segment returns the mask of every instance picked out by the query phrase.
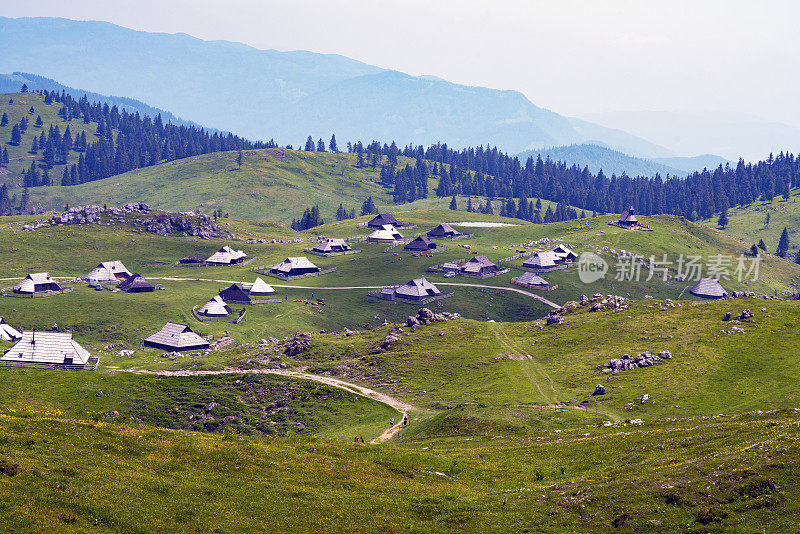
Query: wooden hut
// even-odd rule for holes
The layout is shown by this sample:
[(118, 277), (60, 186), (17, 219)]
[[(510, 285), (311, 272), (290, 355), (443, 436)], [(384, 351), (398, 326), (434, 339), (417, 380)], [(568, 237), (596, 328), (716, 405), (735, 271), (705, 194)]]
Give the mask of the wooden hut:
[(251, 304), (252, 302), (250, 298), (240, 287), (235, 284), (231, 284), (228, 288), (223, 289), (218, 295), (223, 301), (233, 303)]
[(25, 331), (18, 342), (10, 349), (6, 353), (0, 360), (6, 364), (39, 365), (53, 367), (62, 367), (75, 368), (75, 366), (86, 366), (89, 362), (91, 354), (73, 339), (70, 332), (51, 332)]
[(194, 350), (209, 349), (210, 343), (197, 334), (192, 331), (190, 327), (186, 325), (168, 322), (161, 330), (149, 336), (143, 340), (143, 346), (169, 351)]
[(447, 223), (442, 223), (435, 228), (427, 232), (427, 236), (433, 238), (452, 238), (463, 235)]
[(556, 262), (560, 264), (567, 263), (571, 263), (576, 261), (578, 257), (577, 254), (563, 244), (560, 244), (552, 250), (556, 257)]
[(233, 311), (218, 294), (197, 310), (198, 315), (201, 315), (209, 317), (224, 317), (231, 314)]
[(532, 288), (549, 288), (549, 283), (544, 279), (540, 276), (532, 272), (526, 272), (518, 277), (512, 279), (512, 283), (522, 286)]
[(257, 277), (254, 283), (242, 283), (242, 289), (250, 296), (266, 296), (275, 293), (275, 289), (271, 286), (265, 283), (264, 280), (259, 277)]
[(52, 280), (48, 272), (42, 272), (38, 273), (29, 273), (18, 285), (13, 288), (14, 293), (30, 295), (41, 293), (61, 291), (62, 288), (53, 280)]
[(340, 253), (352, 250), (352, 246), (343, 239), (334, 238), (323, 241), (317, 244), (312, 250), (318, 253), (323, 254)]
[(211, 256), (205, 260), (206, 265), (213, 266), (227, 266), (237, 264), (243, 262), (247, 258), (246, 254), (241, 250), (234, 250), (229, 246), (225, 245)]
[(724, 289), (716, 278), (704, 277), (695, 285), (690, 289), (690, 293), (703, 298), (714, 299), (718, 299), (726, 297), (729, 293)]
[(397, 298), (403, 298), (408, 300), (421, 301), (431, 297), (440, 295), (440, 290), (433, 284), (423, 277), (422, 278), (414, 279), (406, 283), (395, 288), (395, 294)]
[(638, 219), (635, 216), (634, 206), (632, 206), (627, 210), (623, 211), (618, 220), (617, 223), (620, 227), (633, 228), (639, 225)]
[(367, 240), (371, 242), (387, 243), (394, 243), (404, 238), (393, 225), (384, 225), (374, 231), (368, 236)]
[(460, 266), (460, 270), (462, 274), (474, 276), (479, 276), (493, 273), (499, 270), (496, 264), (492, 262), (484, 255), (480, 255), (472, 258), (468, 261)]
[(95, 280), (99, 282), (115, 282), (123, 280), (132, 275), (120, 260), (114, 260), (116, 261), (103, 262), (93, 269), (86, 277), (89, 280)]
[(411, 251), (419, 252), (423, 252), (436, 249), (438, 245), (430, 239), (427, 235), (420, 235), (410, 242), (404, 246), (404, 250)]
[(125, 292), (132, 293), (153, 292), (156, 288), (144, 279), (145, 278), (138, 273), (131, 275), (123, 281), (117, 285), (117, 289)]
[(378, 229), (385, 225), (391, 225), (395, 227), (400, 227), (401, 223), (390, 213), (383, 214), (379, 214), (367, 223), (367, 227)]
[(7, 341), (14, 341), (22, 338), (22, 334), (10, 325), (6, 323), (5, 319), (0, 315), (0, 340)]
[(539, 271), (547, 271), (556, 268), (558, 264), (556, 254), (551, 250), (547, 251), (542, 251), (534, 254), (523, 262), (523, 268), (530, 268)]
[(272, 273), (288, 277), (297, 276), (320, 272), (322, 270), (317, 266), (309, 261), (307, 257), (288, 257), (287, 259), (280, 263), (274, 265), (270, 271)]

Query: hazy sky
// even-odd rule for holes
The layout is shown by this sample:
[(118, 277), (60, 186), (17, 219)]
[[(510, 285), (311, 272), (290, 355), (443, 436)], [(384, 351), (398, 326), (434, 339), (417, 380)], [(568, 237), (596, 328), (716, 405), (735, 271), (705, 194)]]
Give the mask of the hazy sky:
[(17, 2), (3, 1), (0, 16), (61, 16), (75, 19), (104, 20), (135, 29), (172, 33), (183, 32), (205, 39), (222, 39), (247, 43), (255, 47), (335, 53), (416, 75), (433, 74), (457, 83), (520, 90), (536, 104), (567, 115), (618, 110), (735, 111), (800, 126), (798, 95), (800, 76), (800, 1), (581, 1), (443, 0), (365, 1), (304, 0), (298, 2), (243, 0), (92, 0)]

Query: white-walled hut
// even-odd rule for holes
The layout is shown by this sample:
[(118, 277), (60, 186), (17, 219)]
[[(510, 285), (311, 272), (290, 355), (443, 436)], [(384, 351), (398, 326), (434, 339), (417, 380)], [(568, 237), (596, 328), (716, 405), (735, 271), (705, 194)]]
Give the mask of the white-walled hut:
[(289, 277), (294, 276), (299, 276), (308, 274), (321, 272), (321, 268), (309, 261), (307, 257), (288, 257), (286, 260), (274, 265), (270, 271), (271, 273)]
[(267, 284), (264, 280), (259, 277), (257, 277), (254, 283), (243, 283), (242, 288), (248, 295), (253, 296), (267, 296), (275, 293), (275, 289), (271, 286)]
[(241, 250), (233, 250), (230, 246), (226, 245), (206, 259), (206, 265), (213, 266), (227, 266), (237, 264), (243, 262), (247, 257), (246, 253)]
[(718, 299), (726, 297), (728, 293), (722, 286), (718, 280), (718, 279), (710, 277), (704, 277), (688, 291), (692, 294), (703, 298), (714, 299)]
[(168, 351), (196, 350), (207, 349), (210, 347), (210, 343), (194, 332), (191, 329), (188, 325), (168, 322), (162, 329), (144, 339), (142, 344), (146, 347), (156, 348)]
[(323, 241), (317, 244), (312, 250), (317, 253), (324, 254), (340, 253), (352, 250), (352, 246), (344, 239), (336, 238), (332, 238)]
[(37, 293), (41, 293), (61, 291), (62, 289), (50, 276), (48, 272), (42, 272), (38, 273), (29, 273), (18, 285), (14, 287), (13, 292), (20, 294), (28, 294), (32, 295)]
[(394, 243), (404, 238), (401, 233), (392, 225), (383, 225), (368, 236), (367, 240), (371, 242), (388, 243)]
[(124, 265), (121, 261), (117, 260), (100, 263), (91, 271), (87, 274), (86, 278), (96, 280), (100, 282), (114, 282), (126, 279), (132, 274)]
[(224, 317), (230, 315), (233, 311), (218, 294), (216, 295), (197, 310), (198, 315), (201, 315), (209, 317)]
[(10, 325), (6, 323), (4, 317), (0, 316), (0, 340), (7, 341), (14, 341), (22, 338), (22, 334), (17, 330)]
[(21, 338), (0, 360), (6, 365), (37, 366), (74, 369), (88, 366), (91, 354), (72, 338), (72, 333), (65, 332), (24, 331)]

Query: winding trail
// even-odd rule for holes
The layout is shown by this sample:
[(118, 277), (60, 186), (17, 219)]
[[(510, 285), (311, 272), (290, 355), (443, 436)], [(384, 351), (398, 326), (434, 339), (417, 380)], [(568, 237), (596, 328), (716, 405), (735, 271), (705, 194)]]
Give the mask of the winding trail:
[(369, 399), (375, 400), (391, 407), (401, 413), (397, 424), (385, 430), (381, 435), (370, 441), (373, 445), (382, 443), (390, 439), (401, 430), (403, 421), (407, 416), (409, 411), (415, 408), (411, 404), (386, 394), (358, 385), (332, 377), (317, 375), (300, 371), (279, 369), (246, 369), (226, 368), (222, 370), (209, 370), (193, 371), (189, 370), (169, 371), (158, 371), (138, 369), (115, 369), (116, 372), (129, 372), (139, 374), (148, 374), (166, 376), (194, 376), (232, 374), (272, 374), (295, 378), (310, 380), (355, 393)]
[[(537, 294), (514, 287), (464, 283), (444, 282), (437, 282), (437, 285), (482, 288), (514, 292), (528, 296), (538, 300), (551, 307), (557, 309), (561, 306)], [(382, 289), (385, 285), (369, 286), (307, 286), (280, 284), (269, 283), (274, 287), (278, 287), (298, 289), (321, 290), (349, 290), (372, 289)], [(232, 280), (174, 277), (152, 277), (153, 280), (179, 281), (192, 281), (226, 283), (240, 283)]]

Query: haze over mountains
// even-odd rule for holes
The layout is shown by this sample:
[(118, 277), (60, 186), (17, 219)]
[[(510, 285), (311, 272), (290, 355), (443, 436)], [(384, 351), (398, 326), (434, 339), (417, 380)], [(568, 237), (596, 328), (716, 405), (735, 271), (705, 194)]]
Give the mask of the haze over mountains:
[(522, 93), (458, 85), (430, 76), (416, 77), (377, 67), (337, 55), (255, 49), (243, 44), (218, 41), (205, 41), (183, 34), (159, 34), (135, 31), (104, 22), (87, 22), (48, 18), (0, 19), (0, 72), (32, 72), (72, 86), (100, 93), (135, 98), (189, 120), (256, 139), (271, 139), (296, 146), (310, 136), (327, 139), (335, 132), (339, 140), (395, 140), (399, 143), (428, 144), (443, 141), (456, 148), (489, 144), (513, 153), (536, 148), (587, 142), (608, 146), (628, 154), (646, 157), (669, 157), (673, 152), (625, 132), (566, 117), (534, 105)]

